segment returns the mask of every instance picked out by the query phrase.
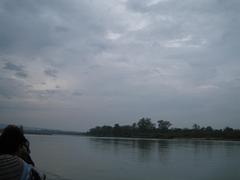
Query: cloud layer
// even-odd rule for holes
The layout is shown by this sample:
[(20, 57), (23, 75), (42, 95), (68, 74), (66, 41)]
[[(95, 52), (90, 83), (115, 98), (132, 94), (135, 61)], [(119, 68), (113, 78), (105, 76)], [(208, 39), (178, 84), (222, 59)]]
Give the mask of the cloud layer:
[(240, 2), (236, 0), (227, 1), (219, 0), (185, 1), (169, 0), (125, 0), (81, 1), (73, 0), (31, 1), (27, 0), (17, 1), (2, 0), (0, 4), (0, 92), (1, 122), (23, 124), (31, 126), (53, 127), (65, 129), (84, 130), (99, 124), (113, 124), (117, 122), (123, 124), (129, 124), (143, 116), (149, 116), (156, 120), (163, 119), (170, 120), (175, 126), (189, 127), (194, 123), (219, 127), (231, 126), (240, 128), (239, 114), (240, 100), (240, 51), (240, 38), (238, 30), (240, 26)]

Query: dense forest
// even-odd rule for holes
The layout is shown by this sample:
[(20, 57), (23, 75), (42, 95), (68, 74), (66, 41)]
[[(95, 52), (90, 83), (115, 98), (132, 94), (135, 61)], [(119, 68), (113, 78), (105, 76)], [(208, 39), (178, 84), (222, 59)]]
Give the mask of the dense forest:
[(201, 126), (197, 124), (193, 124), (192, 128), (169, 128), (172, 126), (171, 122), (163, 120), (157, 121), (157, 125), (151, 121), (151, 118), (141, 118), (138, 122), (131, 125), (123, 125), (115, 124), (113, 127), (105, 125), (100, 127), (98, 126), (89, 130), (86, 134), (91, 136), (112, 137), (123, 137), (146, 138), (162, 138), (166, 139), (177, 138), (192, 138), (215, 139), (219, 139), (240, 140), (240, 130), (227, 127), (223, 129), (215, 129), (210, 126), (205, 127), (201, 127)]

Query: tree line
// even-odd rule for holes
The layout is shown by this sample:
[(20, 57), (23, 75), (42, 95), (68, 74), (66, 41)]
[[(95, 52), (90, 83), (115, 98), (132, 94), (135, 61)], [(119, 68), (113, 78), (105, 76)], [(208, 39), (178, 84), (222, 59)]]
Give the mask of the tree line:
[(197, 124), (193, 124), (192, 128), (171, 128), (172, 124), (171, 122), (165, 120), (161, 120), (157, 121), (157, 124), (153, 123), (150, 118), (142, 118), (137, 122), (136, 122), (131, 125), (122, 125), (116, 124), (113, 126), (104, 125), (102, 126), (98, 126), (89, 130), (86, 134), (91, 136), (112, 137), (123, 137), (146, 138), (161, 138), (165, 139), (178, 138), (192, 138), (215, 139), (223, 139), (240, 140), (240, 129), (235, 129), (228, 127), (223, 128), (225, 129), (215, 129), (210, 126), (205, 127), (201, 127), (201, 126)]

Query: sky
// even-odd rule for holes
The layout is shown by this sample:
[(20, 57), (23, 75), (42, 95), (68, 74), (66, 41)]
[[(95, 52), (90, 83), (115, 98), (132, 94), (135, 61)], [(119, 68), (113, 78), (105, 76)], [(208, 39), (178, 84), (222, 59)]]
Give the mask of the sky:
[(25, 126), (85, 131), (98, 125), (131, 124), (137, 121), (142, 117), (151, 117), (153, 122), (161, 119), (170, 121), (174, 127), (190, 127), (195, 123), (204, 126), (210, 125), (216, 128), (223, 128), (228, 126), (240, 129), (240, 38), (239, 34), (240, 24), (240, 0), (234, 0), (100, 0), (20, 0), (0, 0), (0, 123), (9, 124), (21, 124)]

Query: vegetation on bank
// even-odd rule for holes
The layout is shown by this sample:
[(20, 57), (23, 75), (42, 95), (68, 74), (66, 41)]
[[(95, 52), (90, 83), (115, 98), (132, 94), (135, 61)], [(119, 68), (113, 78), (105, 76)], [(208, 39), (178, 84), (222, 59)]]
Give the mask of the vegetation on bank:
[(210, 126), (204, 127), (199, 126), (201, 125), (195, 124), (190, 128), (169, 128), (172, 126), (171, 122), (163, 120), (157, 121), (157, 125), (152, 122), (150, 118), (141, 118), (138, 122), (131, 125), (126, 125), (120, 126), (119, 124), (115, 124), (113, 127), (105, 125), (103, 126), (98, 126), (89, 130), (86, 134), (91, 136), (112, 137), (122, 137), (145, 138), (161, 138), (165, 139), (178, 138), (192, 138), (215, 139), (236, 140), (240, 140), (240, 129), (235, 129), (228, 127), (221, 129), (214, 129)]

